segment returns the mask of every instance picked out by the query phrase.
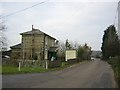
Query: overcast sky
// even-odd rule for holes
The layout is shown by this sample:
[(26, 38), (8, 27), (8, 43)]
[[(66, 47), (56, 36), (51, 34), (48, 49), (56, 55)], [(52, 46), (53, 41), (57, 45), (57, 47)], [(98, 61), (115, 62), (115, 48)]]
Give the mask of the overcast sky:
[[(44, 3), (31, 8), (26, 10), (12, 15), (7, 17), (4, 17), (3, 20), (4, 24), (7, 26), (7, 30), (5, 32), (6, 38), (7, 36), (9, 46), (11, 46), (17, 44), (21, 42), (21, 38), (20, 33), (31, 30), (31, 26), (34, 25), (34, 28), (39, 29), (44, 32), (52, 36), (61, 41), (65, 42), (66, 39), (73, 42), (79, 42), (77, 43), (82, 44), (86, 43), (93, 48), (91, 49), (94, 50), (100, 50), (102, 41), (102, 37), (105, 29), (110, 25), (114, 23), (115, 15), (117, 7), (118, 2), (119, 0), (100, 1), (96, 0), (89, 1), (85, 0), (84, 2), (81, 0), (64, 0), (60, 1), (54, 0), (49, 0)], [(4, 16), (8, 15), (12, 13), (23, 9), (44, 1), (45, 0), (35, 0), (37, 1), (30, 0), (29, 2), (24, 0), (20, 0), (20, 2), (15, 2), (15, 0), (9, 0), (12, 2), (8, 2), (8, 0), (5, 0), (5, 2), (2, 2), (2, 8), (0, 9), (0, 13)]]

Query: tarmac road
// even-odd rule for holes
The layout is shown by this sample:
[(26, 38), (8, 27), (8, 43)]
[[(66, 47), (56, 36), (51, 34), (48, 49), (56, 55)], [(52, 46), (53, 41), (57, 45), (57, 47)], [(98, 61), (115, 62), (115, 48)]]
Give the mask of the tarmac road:
[(95, 60), (93, 61), (83, 62), (72, 66), (63, 70), (57, 71), (48, 72), (42, 73), (26, 74), (8, 75), (4, 75), (2, 76), (3, 82), (2, 86), (4, 87), (2, 88), (116, 88), (117, 86), (114, 75), (113, 71), (110, 65), (103, 61), (99, 60)]

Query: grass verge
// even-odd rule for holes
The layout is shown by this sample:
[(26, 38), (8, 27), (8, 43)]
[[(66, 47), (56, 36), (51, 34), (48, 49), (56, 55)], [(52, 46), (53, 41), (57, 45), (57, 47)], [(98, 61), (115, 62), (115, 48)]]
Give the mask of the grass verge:
[(2, 65), (0, 65), (0, 75), (2, 72)]
[[(60, 67), (56, 67), (56, 68), (50, 68), (50, 69), (46, 69), (39, 66), (36, 66), (36, 67), (21, 67), (20, 71), (19, 70), (18, 67), (15, 66), (12, 66), (12, 65), (4, 65), (2, 66), (2, 74), (22, 74), (22, 73), (40, 73), (40, 72), (55, 71), (55, 70), (62, 70), (63, 69), (71, 66), (76, 64), (78, 64), (78, 63), (74, 63), (74, 64), (68, 64), (67, 62), (62, 62)], [(81, 63), (80, 61), (79, 63)], [(83, 62), (83, 61), (82, 61)], [(85, 61), (84, 62), (85, 62)]]
[(120, 62), (118, 57), (113, 57), (115, 58), (112, 58), (107, 61), (112, 67), (114, 71), (117, 83), (118, 83), (118, 88), (120, 88), (120, 67), (119, 63), (120, 65), (119, 61)]
[(8, 65), (10, 66), (6, 65), (2, 66), (2, 74), (16, 74), (29, 73), (37, 73), (50, 71), (61, 70), (70, 66), (72, 65), (68, 65), (68, 64), (64, 62), (65, 63), (62, 63), (61, 67), (59, 67), (47, 69), (40, 67), (21, 67), (20, 72), (18, 68), (19, 67)]
[(9, 64), (9, 66), (5, 65), (3, 66), (2, 67), (2, 74), (14, 74), (27, 73), (37, 73), (49, 71), (47, 69), (40, 67), (21, 67), (20, 71), (19, 72), (18, 67), (14, 66), (10, 66)]

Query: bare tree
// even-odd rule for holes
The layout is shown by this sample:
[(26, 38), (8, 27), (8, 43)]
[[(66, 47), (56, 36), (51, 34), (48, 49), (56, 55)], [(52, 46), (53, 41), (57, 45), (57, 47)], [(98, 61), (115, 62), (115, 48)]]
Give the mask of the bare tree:
[(4, 22), (0, 22), (0, 51), (4, 51), (7, 50), (7, 39), (4, 33), (6, 29), (6, 26), (2, 23)]
[(58, 46), (59, 50), (58, 51), (58, 57), (62, 60), (64, 60), (65, 56), (65, 52), (66, 48), (65, 43), (61, 41), (59, 41)]

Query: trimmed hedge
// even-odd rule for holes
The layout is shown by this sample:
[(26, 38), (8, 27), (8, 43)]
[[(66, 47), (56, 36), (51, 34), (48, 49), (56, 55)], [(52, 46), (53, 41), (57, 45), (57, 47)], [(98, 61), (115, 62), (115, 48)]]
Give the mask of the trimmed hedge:
[(66, 62), (69, 64), (73, 64), (78, 63), (83, 61), (85, 61), (79, 58), (75, 58), (77, 59), (70, 59)]
[(60, 67), (62, 63), (61, 60), (57, 60), (51, 61), (48, 60), (48, 68), (53, 68)]

